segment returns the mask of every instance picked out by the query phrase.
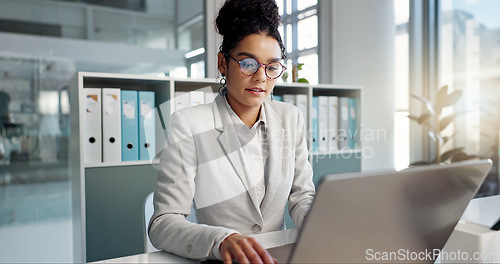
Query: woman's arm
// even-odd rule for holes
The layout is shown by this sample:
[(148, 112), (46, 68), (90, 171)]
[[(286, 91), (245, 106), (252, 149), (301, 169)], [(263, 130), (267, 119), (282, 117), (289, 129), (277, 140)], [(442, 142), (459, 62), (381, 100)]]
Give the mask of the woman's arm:
[(199, 224), (193, 224), (184, 218), (190, 213), (195, 189), (195, 179), (197, 172), (197, 157), (193, 135), (185, 118), (181, 113), (177, 112), (172, 115), (170, 122), (170, 132), (167, 142), (167, 146), (164, 150), (160, 160), (159, 171), (154, 199), (154, 213), (149, 224), (149, 233), (151, 242), (155, 247), (177, 255), (193, 259), (216, 258), (213, 253), (213, 248), (229, 235), (237, 232), (230, 229)]
[(313, 173), (311, 165), (308, 159), (308, 154), (306, 135), (307, 132), (301, 111), (297, 109), (298, 114), (297, 121), (297, 127), (295, 151), (295, 164), (294, 177), (289, 198), (289, 212), (294, 222), (299, 229), (302, 226), (304, 219), (309, 210), (315, 195), (315, 188), (312, 179)]

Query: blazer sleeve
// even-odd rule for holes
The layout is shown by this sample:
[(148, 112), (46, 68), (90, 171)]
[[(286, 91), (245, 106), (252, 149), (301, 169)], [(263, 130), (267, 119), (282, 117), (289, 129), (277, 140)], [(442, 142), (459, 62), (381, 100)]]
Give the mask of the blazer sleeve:
[(172, 116), (170, 122), (170, 133), (167, 140), (167, 146), (161, 155), (156, 189), (154, 195), (154, 213), (150, 221), (148, 231), (151, 242), (157, 248), (186, 258), (197, 259), (215, 258), (213, 248), (229, 235), (238, 232), (225, 228), (192, 223), (184, 218), (190, 213), (195, 189), (195, 179), (197, 171), (197, 158), (193, 135), (185, 118), (181, 113), (175, 112)]
[(297, 109), (298, 110), (297, 125), (296, 127), (297, 131), (296, 135), (295, 160), (295, 172), (290, 195), (289, 196), (289, 212), (294, 222), (299, 229), (301, 227), (313, 201), (315, 194), (315, 188), (312, 177), (313, 173), (311, 165), (308, 159), (308, 154), (305, 123), (301, 111)]

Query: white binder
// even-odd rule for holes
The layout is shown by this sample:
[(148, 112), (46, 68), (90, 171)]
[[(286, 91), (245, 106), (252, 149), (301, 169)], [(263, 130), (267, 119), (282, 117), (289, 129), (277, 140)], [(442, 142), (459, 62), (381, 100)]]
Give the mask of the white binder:
[(296, 95), (294, 94), (284, 94), (283, 97), (283, 102), (288, 103), (294, 105), (296, 105)]
[(190, 103), (189, 106), (193, 106), (203, 104), (205, 103), (205, 92), (203, 91), (190, 91), (189, 94), (190, 99)]
[(307, 127), (308, 121), (307, 115), (308, 111), (308, 96), (304, 94), (297, 94), (295, 99), (296, 105), (301, 111), (306, 125)]
[(82, 117), (83, 133), (83, 159), (84, 163), (91, 163), (102, 162), (102, 152), (101, 119), (101, 89), (97, 88), (84, 88), (83, 91), (84, 112)]
[(188, 92), (175, 92), (174, 95), (175, 99), (174, 100), (174, 104), (175, 106), (174, 111), (178, 111), (179, 110), (190, 106), (190, 97)]
[(102, 129), (103, 141), (102, 145), (103, 149), (103, 162), (119, 162), (122, 160), (121, 153), (121, 104), (120, 106), (121, 98), (121, 91), (117, 88), (102, 88)]
[(329, 110), (328, 105), (328, 97), (326, 96), (319, 96), (318, 101), (319, 106), (318, 117), (318, 126), (319, 140), (318, 151), (321, 153), (327, 153), (329, 148), (328, 141), (328, 116)]
[(328, 99), (328, 137), (329, 153), (334, 153), (338, 151), (338, 140), (337, 136), (338, 132), (338, 97), (336, 96), (329, 96)]
[(313, 96), (312, 100), (311, 115), (312, 139), (312, 152), (314, 153), (318, 152), (319, 146), (318, 137), (319, 133), (318, 132), (319, 127), (318, 124), (318, 119), (319, 103), (318, 96)]

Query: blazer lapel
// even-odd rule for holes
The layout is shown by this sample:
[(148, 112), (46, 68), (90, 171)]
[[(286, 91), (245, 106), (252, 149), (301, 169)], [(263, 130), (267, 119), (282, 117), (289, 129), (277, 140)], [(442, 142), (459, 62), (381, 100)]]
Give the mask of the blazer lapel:
[(267, 128), (267, 133), (269, 141), (269, 149), (268, 172), (268, 178), (266, 184), (266, 192), (261, 207), (262, 214), (265, 214), (271, 203), (282, 180), (283, 175), (282, 174), (283, 142), (286, 132), (283, 128), (280, 116), (276, 113), (270, 104), (266, 100), (265, 107), (267, 122), (266, 124)]
[(218, 94), (213, 104), (213, 108), (215, 121), (215, 128), (222, 133), (218, 136), (218, 140), (224, 149), (226, 154), (250, 196), (255, 208), (259, 211), (261, 211), (257, 202), (257, 195), (254, 190), (246, 172), (244, 162), (243, 164), (242, 148), (234, 125), (229, 114), (224, 98)]

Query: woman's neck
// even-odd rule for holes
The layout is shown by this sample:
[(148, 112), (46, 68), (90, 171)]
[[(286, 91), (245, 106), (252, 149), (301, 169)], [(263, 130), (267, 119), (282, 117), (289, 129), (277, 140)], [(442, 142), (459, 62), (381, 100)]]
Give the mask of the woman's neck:
[(238, 103), (230, 97), (226, 97), (228, 102), (232, 109), (245, 125), (250, 128), (256, 123), (259, 117), (261, 106), (252, 107), (243, 105)]

